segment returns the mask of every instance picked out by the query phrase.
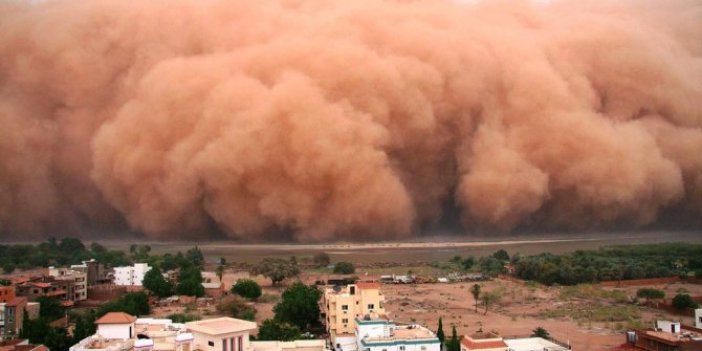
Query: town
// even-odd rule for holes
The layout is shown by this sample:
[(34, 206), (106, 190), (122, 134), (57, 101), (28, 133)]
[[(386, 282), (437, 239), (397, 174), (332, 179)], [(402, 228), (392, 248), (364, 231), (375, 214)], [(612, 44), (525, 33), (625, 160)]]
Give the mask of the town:
[[(408, 267), (358, 267), (350, 261), (334, 261), (324, 251), (306, 257), (263, 257), (254, 265), (230, 262), (224, 257), (207, 257), (196, 245), (183, 253), (154, 254), (148, 245), (131, 245), (127, 251), (111, 250), (94, 242), (87, 248), (79, 239), (66, 238), (33, 245), (0, 246), (4, 275), (0, 276), (0, 351), (84, 351), (95, 350), (118, 351), (455, 351), (486, 350), (513, 351), (614, 350), (702, 350), (702, 309), (698, 308), (702, 289), (697, 272), (681, 273), (697, 269), (696, 245), (662, 245), (669, 255), (658, 270), (639, 271), (622, 269), (614, 280), (601, 279), (598, 284), (554, 284), (564, 278), (556, 274), (546, 277), (547, 266), (529, 270), (539, 256), (520, 257), (501, 249), (485, 257), (450, 257), (446, 261), (399, 271)], [(614, 248), (618, 257), (640, 257), (654, 248), (645, 246)], [(602, 257), (611, 254), (606, 251), (578, 252), (580, 256)], [(560, 260), (562, 266), (569, 256), (550, 256), (539, 260)], [(604, 278), (611, 268), (600, 268)], [(523, 279), (533, 273), (545, 275)], [(569, 280), (579, 276), (571, 273)]]

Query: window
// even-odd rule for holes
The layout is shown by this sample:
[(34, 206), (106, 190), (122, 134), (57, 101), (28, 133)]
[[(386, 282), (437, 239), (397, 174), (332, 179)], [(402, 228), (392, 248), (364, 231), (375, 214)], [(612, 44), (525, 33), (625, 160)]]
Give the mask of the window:
[(423, 351), (426, 350), (426, 346), (421, 346), (421, 350)]
[(342, 305), (341, 308), (342, 310), (347, 311), (348, 309), (348, 305)]
[(342, 323), (347, 324), (348, 323), (348, 319), (347, 318), (343, 318), (345, 319), (342, 319)]
[(208, 341), (208, 346), (213, 347), (214, 347), (214, 341)]
[(374, 308), (374, 304), (368, 304), (368, 308), (369, 310), (373, 310)]
[(399, 345), (399, 350), (401, 351), (405, 351), (405, 347), (406, 346), (402, 345), (400, 347)]

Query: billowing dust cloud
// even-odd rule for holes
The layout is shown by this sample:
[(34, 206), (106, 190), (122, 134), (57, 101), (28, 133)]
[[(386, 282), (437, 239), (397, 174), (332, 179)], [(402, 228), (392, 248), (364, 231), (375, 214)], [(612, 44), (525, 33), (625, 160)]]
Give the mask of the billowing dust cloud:
[(275, 239), (276, 232), (303, 241), (346, 239), (390, 239), (414, 235), (428, 227), (440, 225), (448, 210), (459, 211), (463, 232), (507, 232), (524, 228), (564, 229), (635, 228), (658, 223), (666, 210), (683, 219), (702, 217), (702, 4), (698, 1), (553, 1), (547, 4), (515, 1), (470, 2), (365, 0), (173, 1), (62, 0), (37, 2), (2, 2), (0, 12), (0, 238), (38, 238), (58, 232), (93, 233), (122, 228), (160, 239), (199, 237), (211, 232), (244, 240)]

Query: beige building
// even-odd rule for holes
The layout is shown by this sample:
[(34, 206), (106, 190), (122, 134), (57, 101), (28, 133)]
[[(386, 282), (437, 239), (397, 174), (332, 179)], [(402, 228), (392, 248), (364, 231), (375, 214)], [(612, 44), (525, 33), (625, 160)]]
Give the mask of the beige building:
[(380, 291), (380, 283), (374, 282), (360, 282), (341, 287), (338, 286), (325, 289), (324, 294), (323, 307), (325, 311), (325, 318), (328, 331), (334, 348), (345, 350), (355, 348), (355, 338), (354, 334), (356, 326), (355, 319), (357, 317), (385, 315), (384, 305), (385, 297)]
[(64, 281), (68, 282), (66, 292), (67, 294), (66, 299), (70, 301), (82, 301), (87, 299), (87, 271), (76, 270), (68, 268), (61, 268), (49, 267), (49, 276), (53, 277), (57, 281)]

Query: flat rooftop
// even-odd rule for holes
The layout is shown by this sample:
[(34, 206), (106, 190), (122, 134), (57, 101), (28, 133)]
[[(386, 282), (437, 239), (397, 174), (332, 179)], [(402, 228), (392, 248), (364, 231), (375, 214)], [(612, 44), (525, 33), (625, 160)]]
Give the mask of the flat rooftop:
[(428, 329), (424, 327), (418, 326), (399, 326), (394, 329), (392, 336), (386, 337), (372, 337), (364, 338), (363, 341), (367, 343), (373, 343), (393, 341), (411, 340), (424, 339), (436, 339), (438, 342), (438, 339), (434, 333)]
[(187, 330), (210, 335), (218, 335), (253, 330), (257, 328), (256, 323), (239, 319), (227, 317), (199, 321), (189, 322), (185, 324)]
[(530, 337), (528, 338), (506, 339), (503, 340), (506, 345), (512, 350), (517, 351), (530, 351), (534, 350), (555, 351), (568, 351), (569, 349), (563, 346), (557, 344), (545, 339), (538, 337)]

